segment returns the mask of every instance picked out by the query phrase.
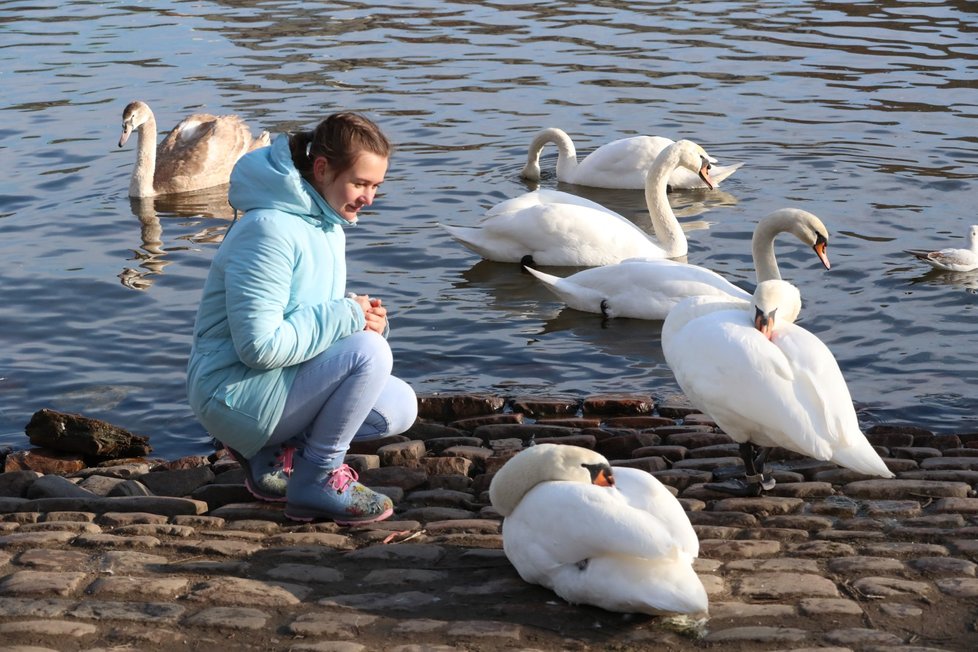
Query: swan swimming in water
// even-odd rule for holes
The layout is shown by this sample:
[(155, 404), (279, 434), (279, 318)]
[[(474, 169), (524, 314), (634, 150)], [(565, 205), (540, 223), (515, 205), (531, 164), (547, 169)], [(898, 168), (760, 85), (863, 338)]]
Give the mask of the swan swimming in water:
[(709, 608), (706, 591), (691, 565), (699, 550), (699, 542), (682, 506), (669, 490), (650, 474), (638, 469), (611, 466), (606, 458), (589, 449), (561, 444), (538, 444), (515, 454), (494, 476), (489, 488), (492, 505), (504, 516), (503, 533), (504, 553), (524, 580), (551, 589), (569, 603), (594, 605), (610, 611), (655, 614), (688, 614), (704, 612)]
[(968, 237), (968, 248), (947, 248), (935, 251), (917, 250), (907, 250), (906, 252), (927, 263), (936, 269), (957, 272), (966, 272), (978, 269), (978, 225), (972, 225), (969, 230)]
[[(539, 182), (541, 175), (539, 159), (544, 146), (549, 143), (557, 144), (558, 158), (556, 165), (557, 181), (564, 183), (618, 189), (644, 189), (647, 171), (661, 151), (675, 142), (669, 138), (654, 136), (637, 136), (616, 140), (601, 146), (589, 154), (582, 160), (578, 162), (575, 145), (568, 134), (559, 128), (546, 128), (536, 134), (528, 149), (527, 162), (521, 173), (522, 178)], [(726, 166), (712, 166), (710, 170), (712, 184), (706, 184), (695, 172), (682, 168), (677, 168), (670, 173), (667, 185), (672, 189), (713, 188), (740, 168), (744, 163), (738, 163)]]
[(236, 115), (215, 116), (208, 114), (195, 114), (183, 119), (157, 147), (157, 124), (154, 114), (146, 103), (136, 100), (127, 105), (123, 112), (122, 130), (118, 145), (123, 147), (135, 129), (138, 135), (137, 160), (130, 179), (129, 197), (148, 197), (193, 191), (229, 183), (231, 171), (238, 159), (247, 152), (270, 144), (270, 134), (266, 131), (253, 140), (250, 128)]
[(532, 265), (555, 266), (591, 266), (615, 263), (630, 258), (673, 258), (687, 255), (687, 239), (669, 203), (666, 190), (669, 172), (680, 166), (694, 171), (712, 187), (709, 166), (710, 157), (698, 144), (682, 139), (663, 150), (649, 169), (646, 179), (646, 201), (655, 234), (654, 239), (626, 218), (595, 203), (572, 194), (552, 190), (531, 192), (505, 201), (489, 210), (478, 226), (470, 227), (440, 225), (457, 241), (486, 259), (501, 262), (524, 262)]
[[(528, 271), (571, 308), (586, 312), (599, 313), (606, 318), (630, 318), (662, 320), (679, 301), (689, 296), (705, 295), (734, 298), (749, 302), (751, 295), (713, 271), (704, 267), (668, 260), (631, 259), (614, 264), (586, 269), (563, 278), (527, 267)], [(771, 213), (759, 221), (752, 238), (752, 250), (757, 282), (781, 278), (772, 244), (779, 233), (791, 233), (814, 250), (827, 270), (830, 266), (826, 252), (828, 232), (821, 220), (811, 213), (796, 208), (784, 208)]]
[(771, 477), (763, 473), (763, 462), (770, 447), (780, 447), (820, 460), (827, 460), (860, 473), (887, 478), (895, 477), (860, 430), (849, 391), (834, 356), (819, 338), (794, 323), (801, 309), (801, 296), (796, 287), (782, 280), (768, 280), (757, 285), (751, 303), (700, 296), (682, 300), (668, 315), (662, 327), (662, 346), (665, 358), (683, 392), (696, 407), (712, 418), (721, 429), (740, 445), (746, 471), (745, 480), (711, 484), (709, 488), (744, 495), (758, 495), (775, 484)]

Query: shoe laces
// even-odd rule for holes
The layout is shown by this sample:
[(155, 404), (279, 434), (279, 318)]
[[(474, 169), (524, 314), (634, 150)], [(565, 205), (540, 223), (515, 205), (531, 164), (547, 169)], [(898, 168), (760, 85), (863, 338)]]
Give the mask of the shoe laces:
[(358, 474), (346, 464), (342, 464), (330, 473), (326, 485), (340, 493), (346, 491), (351, 484), (358, 480)]
[(280, 470), (287, 476), (291, 476), (293, 469), (293, 456), (296, 450), (295, 447), (283, 445), (276, 455), (272, 465), (275, 470)]

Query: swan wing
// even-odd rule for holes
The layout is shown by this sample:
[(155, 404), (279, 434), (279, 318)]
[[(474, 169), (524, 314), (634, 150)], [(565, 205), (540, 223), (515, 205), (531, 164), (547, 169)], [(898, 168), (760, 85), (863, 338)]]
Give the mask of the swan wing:
[(519, 262), (527, 255), (532, 256), (536, 264), (546, 266), (589, 266), (615, 263), (626, 257), (639, 256), (665, 256), (666, 252), (649, 238), (639, 227), (623, 218), (582, 205), (560, 204), (537, 204), (519, 210), (491, 215), (481, 222), (478, 227), (454, 227), (444, 226), (451, 236), (486, 259), (502, 262)]
[(693, 319), (674, 332), (663, 331), (663, 348), (666, 359), (680, 386), (694, 404), (712, 417), (723, 430), (736, 441), (751, 441), (762, 446), (780, 446), (822, 460), (828, 460), (832, 454), (828, 442), (817, 436), (807, 406), (798, 401), (795, 369), (782, 351), (754, 328), (747, 310), (719, 310)]
[[(815, 335), (795, 324), (780, 325), (773, 341), (784, 353), (795, 374), (794, 388), (796, 400), (812, 419), (814, 431), (798, 435), (817, 438), (829, 446), (832, 461), (859, 472), (886, 477), (893, 476), (860, 429), (850, 393), (838, 363), (826, 345)], [(814, 447), (815, 443), (807, 442), (808, 446)]]
[(644, 189), (648, 170), (660, 152), (675, 141), (667, 138), (654, 136), (638, 136), (619, 139), (603, 145), (589, 154), (577, 165), (572, 174), (562, 181), (575, 184), (609, 188), (628, 189)]
[(620, 216), (616, 213), (598, 203), (580, 196), (565, 192), (549, 189), (540, 189), (532, 192), (525, 193), (516, 197), (502, 201), (490, 208), (483, 219), (487, 219), (495, 215), (523, 210), (530, 207), (547, 204), (566, 204), (585, 207), (604, 212), (611, 215)]
[(616, 486), (629, 504), (636, 509), (653, 515), (658, 519), (681, 551), (691, 558), (698, 557), (699, 548), (698, 538), (683, 507), (672, 493), (655, 477), (643, 470), (617, 466), (613, 468)]
[(936, 251), (907, 250), (908, 253), (938, 269), (961, 272), (978, 269), (978, 254), (968, 249), (961, 249), (949, 248)]
[(249, 150), (253, 139), (249, 128), (237, 115), (215, 116), (207, 114), (194, 114), (183, 120), (172, 130), (158, 147), (154, 182), (157, 192), (175, 192), (203, 188), (228, 183), (231, 171), (238, 158)]
[(539, 484), (529, 491), (504, 521), (503, 536), (507, 555), (518, 569), (528, 566), (538, 572), (548, 572), (558, 566), (577, 563), (591, 557), (614, 555), (650, 559), (677, 554), (679, 547), (659, 518), (645, 511), (632, 507), (617, 489), (566, 481), (552, 481)]

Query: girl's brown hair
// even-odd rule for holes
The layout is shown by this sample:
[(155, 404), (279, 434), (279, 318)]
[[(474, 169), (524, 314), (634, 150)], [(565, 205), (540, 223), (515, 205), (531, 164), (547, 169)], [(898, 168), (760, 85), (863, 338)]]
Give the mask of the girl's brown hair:
[(364, 116), (353, 112), (339, 112), (331, 115), (319, 123), (314, 130), (290, 134), (289, 140), (292, 159), (295, 166), (302, 176), (308, 180), (312, 180), (313, 170), (313, 163), (318, 156), (324, 156), (334, 176), (351, 168), (360, 154), (367, 151), (386, 158), (390, 157), (393, 148), (390, 142), (375, 123)]

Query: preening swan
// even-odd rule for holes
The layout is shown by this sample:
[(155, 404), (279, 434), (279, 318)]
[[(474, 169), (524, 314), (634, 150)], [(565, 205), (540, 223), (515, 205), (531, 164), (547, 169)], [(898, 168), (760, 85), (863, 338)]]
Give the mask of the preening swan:
[[(669, 138), (654, 136), (639, 136), (619, 139), (601, 146), (589, 154), (579, 163), (574, 143), (566, 132), (558, 128), (546, 128), (537, 133), (528, 148), (527, 162), (521, 173), (522, 177), (536, 182), (541, 178), (540, 155), (546, 144), (554, 143), (558, 149), (556, 172), (558, 182), (598, 187), (621, 189), (644, 189), (648, 169), (662, 150), (675, 142)], [(674, 189), (709, 188), (717, 185), (736, 171), (744, 163), (738, 163), (721, 167), (714, 165), (710, 168), (712, 186), (704, 182), (696, 173), (683, 168), (674, 169), (669, 176), (668, 187)]]
[(147, 197), (192, 191), (228, 183), (231, 171), (238, 158), (249, 151), (268, 145), (271, 141), (268, 132), (263, 132), (257, 139), (253, 139), (250, 128), (236, 115), (215, 116), (208, 114), (194, 114), (181, 121), (157, 147), (157, 125), (155, 117), (148, 105), (140, 101), (134, 101), (125, 107), (123, 114), (122, 131), (118, 145), (122, 147), (135, 129), (138, 133), (137, 160), (131, 176), (129, 197)]
[(528, 262), (527, 257), (533, 258), (531, 264), (549, 266), (593, 266), (614, 263), (630, 258), (673, 258), (687, 255), (686, 237), (669, 203), (666, 188), (669, 172), (681, 166), (697, 172), (705, 182), (712, 185), (709, 169), (709, 156), (699, 145), (683, 139), (663, 150), (649, 169), (646, 179), (646, 200), (655, 233), (654, 239), (626, 218), (599, 205), (571, 194), (557, 191), (537, 191), (504, 201), (489, 211), (477, 227), (443, 226), (454, 239), (486, 259), (501, 262)]
[(611, 611), (653, 614), (698, 613), (708, 610), (707, 593), (691, 565), (698, 552), (698, 539), (680, 503), (659, 481), (643, 470), (611, 466), (606, 458), (589, 449), (559, 444), (537, 444), (518, 453), (496, 473), (490, 485), (490, 500), (503, 517), (504, 553), (525, 581), (549, 588), (570, 603), (594, 605)]
[(969, 230), (968, 237), (968, 248), (947, 248), (936, 251), (914, 250), (907, 250), (906, 252), (940, 270), (959, 272), (966, 272), (978, 269), (978, 225), (972, 225)]
[[(750, 294), (708, 268), (667, 260), (647, 260), (633, 259), (614, 264), (590, 268), (562, 278), (527, 267), (528, 271), (571, 308), (587, 312), (600, 313), (606, 318), (620, 317), (655, 320), (662, 320), (677, 302), (689, 296), (705, 295), (750, 300)], [(759, 221), (752, 239), (752, 250), (757, 282), (781, 278), (774, 251), (774, 240), (779, 233), (791, 233), (814, 250), (826, 269), (830, 267), (826, 252), (828, 232), (821, 220), (811, 213), (799, 209), (785, 208), (770, 213)]]
[(889, 478), (893, 476), (860, 429), (849, 391), (834, 356), (821, 340), (794, 322), (801, 309), (801, 297), (796, 287), (782, 280), (768, 280), (757, 285), (751, 303), (707, 297), (691, 297), (680, 302), (668, 315), (662, 327), (662, 346), (665, 358), (683, 392), (695, 406), (714, 419), (718, 426), (740, 445), (746, 472), (745, 481), (712, 484), (708, 487), (742, 495), (758, 495), (762, 488), (773, 488), (773, 479), (762, 473), (766, 449), (757, 457), (756, 448), (780, 447), (820, 460), (827, 460), (864, 474)]

